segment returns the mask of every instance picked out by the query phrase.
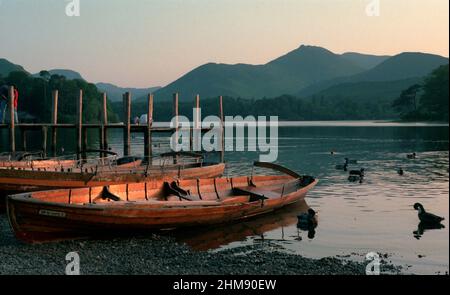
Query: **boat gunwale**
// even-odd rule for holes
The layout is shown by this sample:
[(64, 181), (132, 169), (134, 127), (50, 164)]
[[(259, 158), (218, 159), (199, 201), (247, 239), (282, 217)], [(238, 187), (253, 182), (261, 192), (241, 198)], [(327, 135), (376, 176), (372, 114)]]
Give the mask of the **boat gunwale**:
[[(161, 201), (155, 200), (129, 201), (121, 201), (110, 204), (100, 203), (73, 203), (51, 202), (34, 198), (32, 196), (33, 193), (57, 192), (66, 191), (69, 189), (59, 189), (55, 190), (32, 192), (17, 194), (7, 196), (7, 207), (9, 207), (9, 201), (27, 204), (46, 206), (64, 209), (80, 209), (87, 210), (106, 211), (129, 210), (151, 210), (186, 209), (200, 208), (217, 207), (222, 207), (227, 208), (231, 206), (261, 202), (261, 200), (235, 203), (224, 203), (219, 200), (180, 201), (180, 205), (169, 205), (166, 207), (150, 207), (153, 205), (162, 205), (168, 201), (162, 200)], [(302, 191), (309, 191), (317, 185), (319, 181), (318, 179), (314, 179), (314, 181), (307, 185), (285, 195), (279, 197), (278, 199), (288, 198), (290, 195), (298, 193)], [(154, 204), (148, 203), (149, 207), (144, 208), (136, 207), (145, 205), (145, 203), (150, 201)], [(204, 204), (194, 205), (197, 202), (209, 202), (212, 204)], [(241, 197), (245, 195), (232, 196), (235, 197)], [(186, 203), (183, 206), (182, 203)]]

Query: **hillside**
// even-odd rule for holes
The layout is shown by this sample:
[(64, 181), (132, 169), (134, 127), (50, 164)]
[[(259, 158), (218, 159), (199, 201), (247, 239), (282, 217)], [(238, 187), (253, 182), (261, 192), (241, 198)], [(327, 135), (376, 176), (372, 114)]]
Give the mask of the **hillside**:
[(418, 77), (393, 81), (371, 81), (342, 83), (331, 87), (312, 95), (317, 98), (338, 98), (357, 99), (361, 101), (376, 101), (379, 99), (393, 99), (397, 97), (402, 90), (414, 84), (422, 82), (423, 78)]
[(442, 65), (448, 64), (448, 58), (446, 58), (436, 55), (420, 53), (402, 53), (387, 59), (376, 67), (355, 75), (320, 82), (300, 90), (297, 94), (304, 97), (318, 93), (333, 86), (350, 83), (384, 81), (396, 81), (414, 78), (424, 77), (436, 68)]
[(300, 46), (299, 48), (264, 65), (238, 64), (234, 65), (210, 63), (198, 67), (155, 93), (158, 97), (164, 99), (169, 99), (174, 92), (180, 93), (180, 100), (191, 100), (197, 93), (204, 97), (212, 97), (220, 95), (249, 98), (272, 97), (283, 94), (296, 93), (299, 89), (318, 82), (344, 76), (354, 75), (365, 70), (340, 55), (335, 54), (323, 48), (311, 46)]
[(354, 52), (348, 52), (343, 54), (342, 53), (342, 57), (367, 70), (371, 69), (380, 64), (389, 58), (391, 57), (386, 55), (385, 56), (381, 56), (365, 54), (362, 54)]
[(9, 75), (9, 73), (16, 71), (26, 72), (25, 70), (22, 66), (18, 65), (15, 64), (3, 58), (0, 58), (0, 76), (5, 77)]

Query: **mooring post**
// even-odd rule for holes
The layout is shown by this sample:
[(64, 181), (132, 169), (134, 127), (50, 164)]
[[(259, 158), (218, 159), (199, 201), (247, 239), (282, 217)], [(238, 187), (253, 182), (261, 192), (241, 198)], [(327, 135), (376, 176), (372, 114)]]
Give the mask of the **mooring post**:
[(199, 147), (197, 141), (199, 136), (198, 132), (201, 132), (201, 130), (199, 131), (200, 110), (200, 95), (197, 94), (195, 98), (195, 102), (193, 118), (193, 127), (191, 130), (190, 135), (191, 151), (197, 151)]
[(57, 153), (57, 129), (56, 125), (58, 120), (57, 121), (58, 113), (58, 90), (54, 90), (52, 93), (53, 100), (52, 108), (53, 106), (53, 111), (52, 122), (53, 126), (52, 131), (52, 145), (51, 147), (53, 156), (55, 157)]
[[(173, 96), (173, 112), (175, 128), (174, 134), (174, 143), (173, 141), (174, 146), (172, 147), (175, 147), (178, 142), (178, 133), (179, 125), (178, 119), (179, 111), (179, 97), (178, 93), (174, 93)], [(174, 159), (174, 164), (177, 164), (178, 160), (178, 156), (175, 156)]]
[(82, 142), (83, 122), (82, 123), (83, 116), (83, 92), (80, 88), (79, 93), (77, 108), (77, 159), (80, 159), (80, 155), (82, 148)]
[(47, 133), (48, 129), (47, 126), (42, 126), (41, 130), (42, 136), (42, 145), (43, 157), (45, 158), (47, 154)]
[(153, 94), (149, 94), (148, 97), (148, 101), (147, 120), (147, 124), (145, 130), (144, 141), (144, 155), (147, 162), (151, 164), (152, 162), (152, 140), (151, 131), (153, 120)]
[(224, 162), (225, 146), (225, 136), (224, 127), (225, 129), (224, 120), (223, 99), (223, 96), (219, 96), (219, 113), (221, 124), (221, 132), (220, 136), (221, 140), (221, 160), (222, 164)]
[[(102, 125), (100, 129), (100, 149), (103, 150), (107, 150), (108, 148), (107, 133), (107, 129), (106, 125), (108, 124), (108, 119), (107, 100), (107, 94), (103, 92), (103, 106), (102, 121)], [(105, 154), (100, 155), (105, 157), (108, 155), (106, 154)]]
[(124, 108), (125, 124), (125, 128), (123, 133), (124, 147), (124, 156), (129, 156), (131, 152), (131, 94), (128, 92), (124, 94)]
[(15, 125), (14, 106), (14, 99), (15, 101), (14, 92), (14, 87), (12, 86), (10, 87), (9, 88), (9, 110), (10, 124), (9, 128), (10, 140), (10, 151), (13, 157), (15, 154), (16, 149), (15, 142)]

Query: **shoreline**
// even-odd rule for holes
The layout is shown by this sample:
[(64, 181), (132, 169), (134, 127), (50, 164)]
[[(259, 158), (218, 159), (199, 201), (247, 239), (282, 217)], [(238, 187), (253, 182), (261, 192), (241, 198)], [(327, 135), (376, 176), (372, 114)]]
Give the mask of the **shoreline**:
[[(239, 274), (268, 275), (365, 275), (367, 264), (337, 257), (329, 257), (318, 259), (306, 258), (299, 255), (286, 253), (277, 250), (275, 245), (255, 245), (223, 250), (216, 252), (191, 250), (187, 245), (177, 243), (174, 239), (154, 234), (145, 238), (119, 238), (107, 240), (81, 240), (56, 243), (28, 245), (20, 242), (14, 238), (5, 215), (0, 215), (0, 274), (6, 275), (31, 274), (47, 274), (64, 275), (66, 264), (65, 256), (70, 252), (77, 252), (80, 257), (80, 271), (82, 275), (93, 274), (117, 274), (188, 275), (200, 274), (223, 275), (235, 275)], [(402, 267), (391, 265), (383, 255), (380, 262), (381, 274), (402, 274)]]

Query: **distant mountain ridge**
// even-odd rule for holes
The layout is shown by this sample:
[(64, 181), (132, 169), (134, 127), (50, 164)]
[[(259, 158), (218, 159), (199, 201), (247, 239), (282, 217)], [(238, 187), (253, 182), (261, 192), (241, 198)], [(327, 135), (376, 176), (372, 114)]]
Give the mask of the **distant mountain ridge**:
[(333, 86), (346, 83), (371, 82), (392, 81), (396, 81), (414, 78), (420, 78), (425, 76), (438, 67), (449, 63), (448, 58), (436, 55), (430, 54), (410, 52), (405, 52), (389, 58), (385, 60), (373, 68), (355, 75), (328, 80), (325, 80), (302, 89), (296, 94), (300, 96), (307, 96), (315, 94)]
[[(263, 65), (237, 64), (233, 65), (225, 64), (208, 63), (198, 67), (156, 92), (156, 96), (161, 99), (170, 99), (174, 92), (180, 93), (180, 100), (190, 101), (197, 93), (206, 98), (221, 95), (225, 96), (260, 99), (266, 97), (275, 97), (287, 94), (306, 97), (325, 90), (329, 87), (345, 83), (350, 83), (384, 81), (403, 81), (414, 78), (418, 79), (428, 74), (438, 66), (448, 63), (448, 58), (431, 54), (408, 52), (392, 56), (381, 56), (349, 52), (342, 54), (336, 54), (324, 48), (303, 45), (298, 48), (278, 58)], [(402, 82), (392, 84), (400, 86)]]
[(283, 94), (296, 93), (299, 89), (323, 80), (327, 80), (339, 77), (352, 75), (363, 72), (364, 68), (349, 60), (326, 49), (319, 47), (302, 45), (299, 48), (263, 65), (237, 64), (233, 65), (209, 63), (195, 69), (163, 88), (156, 92), (157, 96), (163, 99), (169, 99), (174, 92), (180, 93), (181, 100), (188, 100), (197, 94), (206, 97), (222, 95), (237, 97), (254, 98), (271, 97)]
[[(351, 52), (336, 54), (324, 48), (313, 46), (302, 45), (298, 48), (263, 65), (239, 64), (225, 64), (209, 63), (199, 66), (163, 88), (159, 87), (138, 88), (126, 87), (121, 87), (108, 83), (96, 83), (98, 90), (107, 93), (110, 100), (116, 102), (122, 100), (123, 93), (131, 91), (133, 101), (143, 101), (148, 93), (153, 93), (158, 100), (169, 100), (175, 92), (179, 92), (181, 101), (191, 101), (196, 94), (200, 94), (202, 98), (215, 97), (220, 95), (234, 97), (261, 99), (265, 97), (278, 97), (286, 94), (301, 97), (321, 96), (332, 97), (369, 97), (375, 99), (385, 94), (390, 97), (397, 95), (407, 83), (419, 81), (433, 70), (441, 65), (448, 64), (448, 58), (436, 55), (416, 52), (407, 52), (392, 56), (381, 56)], [(4, 78), (12, 71), (26, 71), (22, 66), (12, 63), (5, 59), (0, 59), (0, 73)], [(85, 80), (80, 73), (67, 69), (51, 69), (50, 74), (62, 75), (69, 79), (78, 79)], [(387, 87), (388, 91), (383, 91), (382, 87)]]
[(383, 62), (387, 59), (391, 57), (391, 56), (386, 55), (380, 56), (374, 55), (364, 54), (353, 52), (347, 52), (343, 54), (342, 53), (342, 57), (350, 61), (367, 70), (373, 68)]

